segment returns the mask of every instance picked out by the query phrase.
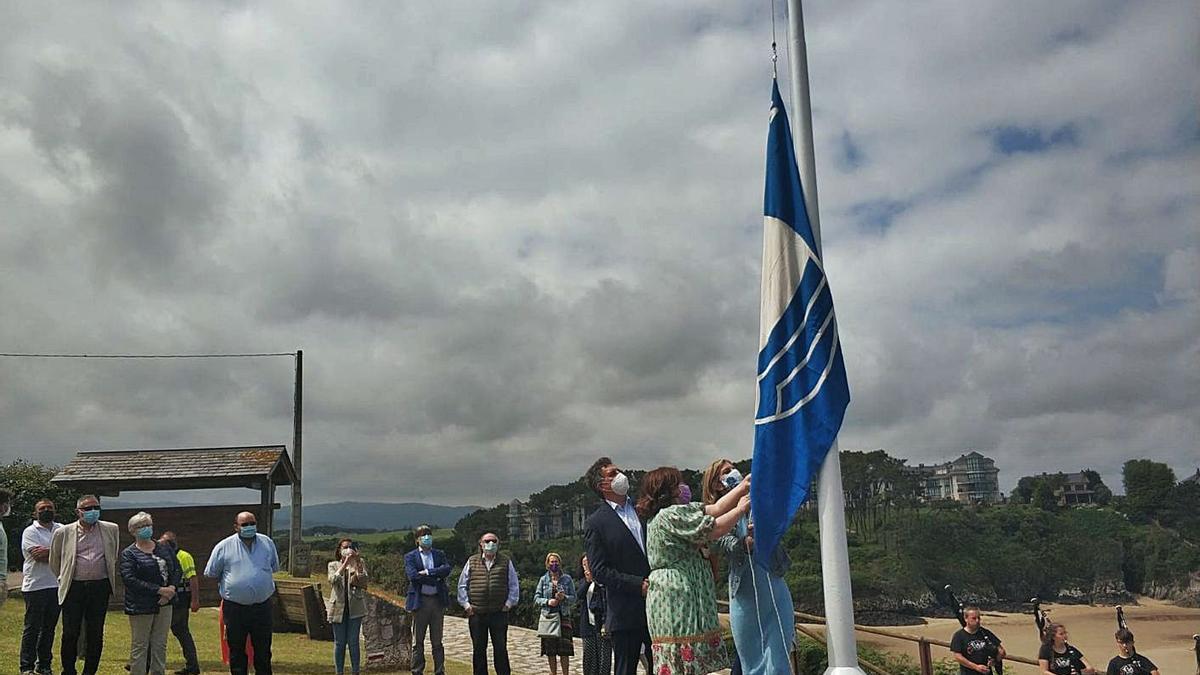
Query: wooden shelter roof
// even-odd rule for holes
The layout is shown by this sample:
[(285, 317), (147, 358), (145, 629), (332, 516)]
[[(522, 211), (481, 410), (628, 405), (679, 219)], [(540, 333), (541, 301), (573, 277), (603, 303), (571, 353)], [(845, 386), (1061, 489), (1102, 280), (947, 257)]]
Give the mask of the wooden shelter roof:
[(285, 446), (281, 445), (199, 448), (85, 451), (79, 453), (50, 481), (65, 487), (115, 496), (122, 490), (210, 489), (235, 487), (262, 489), (269, 481), (275, 485), (291, 485), (295, 480), (295, 472)]

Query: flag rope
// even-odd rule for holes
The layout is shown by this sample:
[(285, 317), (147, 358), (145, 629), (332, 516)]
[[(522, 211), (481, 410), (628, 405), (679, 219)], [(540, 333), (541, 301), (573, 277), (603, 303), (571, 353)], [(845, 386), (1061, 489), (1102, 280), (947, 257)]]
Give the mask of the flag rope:
[[(755, 599), (755, 612), (760, 634), (760, 648), (765, 654), (767, 646), (767, 641), (758, 606), (759, 596), (757, 582), (756, 566), (753, 553), (747, 549), (747, 556), (750, 566), (752, 583)], [(783, 640), (782, 644), (786, 650), (788, 644), (787, 633), (783, 625), (783, 621), (773, 589), (768, 587), (777, 620), (777, 623)]]

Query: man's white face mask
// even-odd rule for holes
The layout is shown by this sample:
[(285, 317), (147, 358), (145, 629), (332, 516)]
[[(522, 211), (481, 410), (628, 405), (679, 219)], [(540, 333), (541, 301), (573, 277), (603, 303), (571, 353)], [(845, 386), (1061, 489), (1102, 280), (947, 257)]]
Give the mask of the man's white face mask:
[(610, 485), (612, 491), (619, 496), (626, 496), (630, 488), (628, 478), (624, 473), (618, 472), (612, 479)]

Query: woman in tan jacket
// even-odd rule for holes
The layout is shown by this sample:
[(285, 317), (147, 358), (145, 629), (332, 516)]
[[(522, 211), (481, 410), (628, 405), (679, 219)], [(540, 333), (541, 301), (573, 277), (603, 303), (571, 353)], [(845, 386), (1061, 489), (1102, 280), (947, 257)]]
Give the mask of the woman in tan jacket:
[(335, 550), (336, 559), (328, 563), (328, 577), (331, 587), (331, 592), (327, 602), (328, 617), (333, 627), (335, 641), (334, 662), (338, 675), (344, 674), (345, 651), (349, 648), (352, 673), (356, 675), (360, 672), (360, 635), (362, 619), (366, 614), (366, 589), (368, 585), (368, 575), (356, 546), (349, 538), (340, 539)]

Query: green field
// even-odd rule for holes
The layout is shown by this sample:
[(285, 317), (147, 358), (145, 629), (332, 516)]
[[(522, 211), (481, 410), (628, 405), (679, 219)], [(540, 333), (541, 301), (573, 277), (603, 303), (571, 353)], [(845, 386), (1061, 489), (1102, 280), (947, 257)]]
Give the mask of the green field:
[[(273, 639), (273, 661), (274, 671), (283, 675), (297, 675), (333, 672), (332, 661), (333, 643), (313, 641), (300, 633), (276, 633)], [(0, 662), (3, 673), (16, 673), (19, 662), (20, 640), (23, 623), (24, 604), (19, 597), (11, 597), (0, 609)], [(128, 618), (122, 612), (110, 612), (105, 623), (105, 644), (99, 675), (127, 675), (123, 667), (128, 659), (130, 635)], [(228, 667), (221, 662), (218, 635), (217, 609), (205, 608), (191, 618), (192, 635), (196, 641), (202, 670), (211, 673), (228, 672)], [(168, 636), (168, 672), (173, 672), (183, 666), (181, 653), (174, 637)], [(447, 675), (466, 675), (471, 672), (469, 665), (447, 660)], [(56, 638), (53, 667), (57, 673), (60, 669), (58, 641)]]
[[(353, 534), (342, 533), (327, 535), (323, 534), (317, 535), (310, 534), (305, 536), (305, 540), (318, 540), (322, 541), (333, 540), (344, 537), (349, 538), (361, 544), (375, 544), (390, 540), (403, 540), (409, 537), (413, 531), (407, 530), (382, 531), (373, 533)], [(435, 546), (455, 537), (455, 530), (448, 528), (440, 528), (433, 531)]]

